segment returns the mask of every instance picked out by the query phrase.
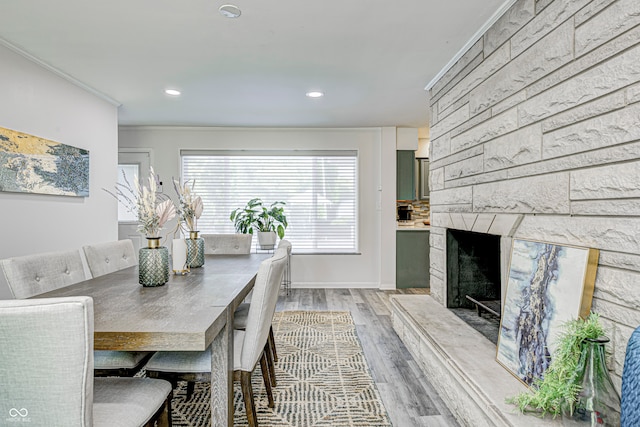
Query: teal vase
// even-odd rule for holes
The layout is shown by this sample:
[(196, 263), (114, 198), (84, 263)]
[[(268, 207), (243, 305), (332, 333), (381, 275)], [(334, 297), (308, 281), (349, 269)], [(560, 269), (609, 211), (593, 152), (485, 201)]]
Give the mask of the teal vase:
[(187, 267), (192, 268), (202, 267), (205, 261), (204, 252), (204, 239), (199, 237), (198, 236), (199, 231), (190, 231), (190, 238), (186, 239), (187, 249)]
[(161, 286), (168, 282), (169, 278), (169, 253), (167, 248), (160, 245), (160, 238), (151, 238), (147, 237), (148, 247), (139, 249), (139, 283), (145, 287), (154, 287)]

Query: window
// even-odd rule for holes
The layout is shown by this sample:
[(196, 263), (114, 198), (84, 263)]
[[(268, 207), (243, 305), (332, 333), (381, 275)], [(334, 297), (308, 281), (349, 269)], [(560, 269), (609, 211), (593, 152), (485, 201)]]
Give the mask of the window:
[(357, 251), (357, 153), (353, 151), (338, 151), (326, 152), (312, 151), (270, 152), (204, 152), (182, 151), (182, 179), (195, 182), (195, 190), (203, 199), (205, 210), (199, 221), (199, 228), (202, 233), (235, 233), (233, 225), (229, 218), (232, 210), (244, 206), (251, 198), (260, 198), (267, 206), (276, 201), (286, 202), (285, 211), (289, 225), (286, 231), (286, 239), (291, 240), (295, 253), (353, 253)]

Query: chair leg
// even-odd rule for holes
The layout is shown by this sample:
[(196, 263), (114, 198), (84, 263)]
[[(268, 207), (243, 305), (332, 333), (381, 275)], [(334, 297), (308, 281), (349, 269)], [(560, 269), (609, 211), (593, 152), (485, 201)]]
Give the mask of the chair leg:
[(274, 362), (278, 362), (278, 358), (275, 343), (274, 335), (273, 330), (271, 325), (270, 327), (268, 339), (268, 340), (271, 350), (273, 357)]
[(262, 372), (263, 380), (265, 386), (265, 390), (268, 398), (268, 405), (270, 408), (274, 408), (275, 404), (274, 402), (271, 384), (271, 379), (270, 370), (267, 362), (266, 351), (267, 350), (263, 351), (260, 359), (260, 363)]
[(195, 382), (191, 381), (188, 381), (187, 383), (186, 394), (186, 398), (187, 402), (192, 396), (194, 392), (195, 388)]
[(163, 404), (152, 418), (146, 423), (144, 427), (172, 427), (171, 405), (171, 401), (173, 397), (172, 390)]
[(268, 371), (270, 379), (271, 384), (272, 388), (277, 386), (275, 372), (275, 365), (272, 357), (271, 350), (271, 349), (268, 342), (267, 341), (264, 348), (263, 353), (266, 357), (266, 360), (268, 364)]
[(258, 425), (253, 393), (251, 382), (251, 372), (241, 371), (241, 375), (240, 379), (243, 396), (247, 417), (249, 427), (257, 427)]

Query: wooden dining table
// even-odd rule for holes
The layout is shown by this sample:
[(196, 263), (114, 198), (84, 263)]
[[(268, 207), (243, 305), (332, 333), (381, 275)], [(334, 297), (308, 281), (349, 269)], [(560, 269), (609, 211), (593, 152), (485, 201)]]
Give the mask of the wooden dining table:
[(187, 275), (171, 275), (167, 284), (157, 287), (143, 287), (138, 282), (138, 266), (132, 267), (39, 295), (36, 298), (78, 296), (92, 296), (94, 305), (94, 349), (99, 350), (147, 351), (203, 351), (212, 345), (211, 406), (212, 426), (233, 426), (233, 313), (253, 287), (260, 263), (272, 255), (266, 254), (250, 254), (246, 255), (206, 255), (204, 267), (191, 269)]

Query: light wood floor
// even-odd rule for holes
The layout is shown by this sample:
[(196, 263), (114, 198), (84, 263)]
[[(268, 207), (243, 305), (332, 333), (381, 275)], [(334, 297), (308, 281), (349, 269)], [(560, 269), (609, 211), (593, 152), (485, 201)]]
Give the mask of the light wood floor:
[(292, 289), (288, 297), (282, 290), (276, 310), (346, 310), (351, 312), (368, 363), (377, 386), (394, 427), (459, 427), (457, 423), (437, 393), (421, 371), (418, 365), (392, 328), (389, 306), (389, 295), (400, 293), (425, 293), (424, 289), (411, 289), (392, 291), (381, 291), (373, 289)]

